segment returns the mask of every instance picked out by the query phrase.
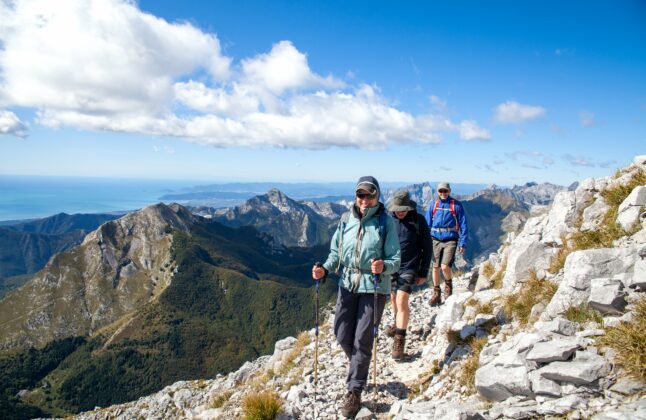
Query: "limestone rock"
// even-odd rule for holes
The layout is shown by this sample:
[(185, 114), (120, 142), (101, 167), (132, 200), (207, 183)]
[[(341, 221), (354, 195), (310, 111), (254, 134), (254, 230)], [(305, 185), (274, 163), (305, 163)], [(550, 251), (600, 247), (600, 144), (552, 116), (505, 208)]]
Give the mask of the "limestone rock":
[(539, 395), (544, 395), (556, 397), (561, 397), (561, 386), (556, 382), (545, 378), (536, 370), (529, 373), (529, 377), (531, 384), (531, 388), (534, 394)]
[(589, 384), (608, 374), (610, 369), (609, 364), (601, 357), (580, 361), (576, 360), (569, 362), (553, 362), (537, 370), (542, 377), (555, 381), (564, 381), (579, 385)]
[(545, 322), (539, 321), (534, 324), (534, 327), (538, 330), (555, 333), (567, 336), (571, 336), (575, 334), (579, 326), (577, 323), (568, 320), (561, 317), (556, 317), (549, 321)]
[(555, 361), (563, 361), (569, 359), (572, 354), (578, 349), (582, 347), (581, 341), (577, 338), (568, 337), (549, 341), (536, 343), (526, 356), (526, 360), (533, 361), (540, 363), (547, 363)]
[(588, 304), (592, 307), (598, 310), (603, 314), (614, 314), (618, 315), (622, 314), (627, 304), (625, 297), (626, 294), (623, 290), (624, 286), (620, 280), (609, 278), (597, 278), (591, 280), (591, 291), (588, 300)]
[(553, 204), (548, 216), (541, 240), (542, 243), (550, 245), (562, 245), (561, 236), (569, 230), (573, 225), (576, 218), (576, 202), (575, 193), (571, 191), (560, 191), (554, 198)]
[(597, 230), (600, 226), (602, 222), (605, 215), (610, 208), (602, 197), (598, 197), (590, 206), (586, 207), (583, 213), (583, 221), (580, 230), (583, 231)]
[(618, 209), (619, 215), (623, 211), (629, 207), (634, 206), (642, 206), (646, 205), (646, 186), (636, 186), (626, 198), (620, 205)]
[(594, 249), (572, 252), (566, 259), (564, 270), (564, 277), (556, 293), (541, 316), (541, 320), (546, 321), (564, 313), (570, 306), (577, 306), (587, 302), (590, 293), (591, 279), (603, 276), (611, 277), (615, 275), (628, 273), (633, 269), (637, 256), (637, 250), (629, 248), (608, 248), (604, 249)]

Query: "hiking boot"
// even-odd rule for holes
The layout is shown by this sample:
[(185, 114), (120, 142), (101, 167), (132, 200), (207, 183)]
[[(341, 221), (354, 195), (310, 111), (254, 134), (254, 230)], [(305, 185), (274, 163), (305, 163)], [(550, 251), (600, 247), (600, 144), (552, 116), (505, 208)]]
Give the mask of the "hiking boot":
[(342, 398), (340, 410), (342, 415), (350, 418), (354, 418), (359, 411), (361, 406), (361, 393), (356, 391), (350, 391)]
[(434, 286), (433, 295), (429, 301), (430, 306), (439, 306), (441, 303), (441, 290), (439, 286)]
[(393, 324), (386, 326), (384, 329), (384, 333), (389, 337), (394, 337), (396, 328), (395, 324)]
[(444, 297), (444, 300), (448, 299), (448, 297), (452, 295), (453, 287), (452, 283), (452, 279), (448, 279), (450, 280), (445, 280), (445, 285), (443, 299)]
[(398, 360), (403, 359), (405, 355), (404, 351), (405, 349), (405, 343), (406, 339), (405, 336), (397, 334), (394, 338), (392, 349), (392, 355), (393, 359)]

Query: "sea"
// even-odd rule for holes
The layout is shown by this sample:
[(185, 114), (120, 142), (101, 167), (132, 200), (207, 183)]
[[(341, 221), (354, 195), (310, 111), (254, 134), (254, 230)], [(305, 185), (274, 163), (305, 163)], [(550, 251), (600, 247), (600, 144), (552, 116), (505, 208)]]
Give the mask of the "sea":
[(137, 209), (160, 202), (160, 196), (203, 183), (203, 180), (160, 180), (78, 177), (9, 176), (0, 176), (0, 221), (41, 218), (64, 212), (69, 214), (82, 213), (119, 213)]

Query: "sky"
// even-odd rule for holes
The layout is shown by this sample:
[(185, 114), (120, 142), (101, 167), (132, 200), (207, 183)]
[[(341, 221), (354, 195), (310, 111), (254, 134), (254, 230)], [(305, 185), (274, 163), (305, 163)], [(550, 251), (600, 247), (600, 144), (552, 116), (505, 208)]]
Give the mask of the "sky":
[(565, 185), (589, 177), (605, 176), (632, 162), (634, 155), (646, 153), (646, 1), (332, 1), (202, 1), (44, 0), (0, 1), (0, 175), (27, 175), (182, 179), (213, 181), (352, 181), (368, 173), (384, 181), (440, 181), (510, 185), (534, 181)]

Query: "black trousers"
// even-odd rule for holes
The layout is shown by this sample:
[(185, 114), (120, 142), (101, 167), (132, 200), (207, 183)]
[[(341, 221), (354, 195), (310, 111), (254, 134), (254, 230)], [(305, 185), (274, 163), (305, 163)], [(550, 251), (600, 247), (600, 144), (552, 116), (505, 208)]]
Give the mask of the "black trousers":
[[(361, 392), (366, 386), (372, 354), (374, 315), (374, 295), (370, 293), (354, 293), (343, 288), (339, 287), (335, 313), (334, 329), (337, 340), (350, 361), (346, 382), (348, 391)], [(377, 294), (377, 325), (379, 325), (389, 295)]]

